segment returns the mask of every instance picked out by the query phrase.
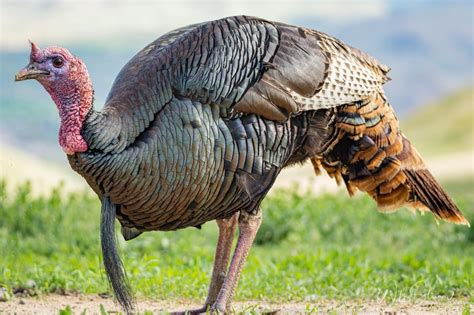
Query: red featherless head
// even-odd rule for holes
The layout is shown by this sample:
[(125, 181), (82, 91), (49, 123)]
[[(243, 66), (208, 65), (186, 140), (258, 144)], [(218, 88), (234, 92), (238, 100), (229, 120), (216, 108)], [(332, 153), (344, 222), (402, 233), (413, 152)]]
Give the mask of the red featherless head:
[(31, 46), (30, 59), (29, 63), (25, 68), (21, 69), (15, 77), (15, 81), (21, 81), (29, 79), (36, 79), (47, 91), (51, 96), (57, 106), (61, 120), (61, 125), (59, 133), (59, 142), (64, 151), (68, 154), (87, 151), (88, 146), (81, 134), (82, 126), (87, 113), (92, 109), (93, 95), (93, 90), (91, 81), (85, 64), (78, 58), (74, 56), (66, 49), (61, 47), (53, 46), (41, 49), (34, 43), (30, 41)]

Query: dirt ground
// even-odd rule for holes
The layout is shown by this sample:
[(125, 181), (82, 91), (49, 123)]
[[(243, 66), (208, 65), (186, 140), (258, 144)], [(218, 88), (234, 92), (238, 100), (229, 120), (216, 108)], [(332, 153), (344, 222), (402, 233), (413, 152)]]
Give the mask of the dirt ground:
[[(469, 302), (460, 300), (444, 301), (398, 301), (390, 304), (383, 301), (357, 301), (342, 302), (327, 300), (320, 300), (313, 302), (285, 303), (274, 303), (255, 301), (236, 302), (232, 305), (236, 313), (248, 313), (253, 311), (257, 313), (276, 314), (325, 314), (329, 313), (344, 314), (381, 314), (385, 315), (418, 314), (460, 314), (467, 310)], [(95, 314), (100, 314), (100, 305), (104, 306), (107, 311), (113, 314), (119, 312), (119, 308), (110, 297), (105, 298), (95, 295), (53, 295), (23, 298), (16, 297), (7, 302), (0, 302), (0, 314), (57, 314), (69, 306), (74, 314)], [(185, 301), (176, 301), (170, 302), (164, 301), (138, 300), (138, 308), (140, 312), (148, 311), (154, 314), (166, 314), (170, 312), (196, 308), (202, 305), (193, 302)], [(474, 312), (474, 305), (470, 304), (469, 309)]]

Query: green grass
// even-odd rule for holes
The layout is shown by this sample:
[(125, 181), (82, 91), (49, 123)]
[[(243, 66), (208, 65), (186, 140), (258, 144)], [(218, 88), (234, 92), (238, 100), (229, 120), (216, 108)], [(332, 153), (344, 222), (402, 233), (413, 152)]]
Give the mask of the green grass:
[(409, 139), (415, 145), (422, 155), (439, 155), (462, 151), (474, 150), (474, 87), (471, 86), (450, 95), (435, 104), (423, 107), (401, 120), (401, 125), (402, 129)]
[[(299, 301), (314, 301), (321, 298), (338, 299), (414, 299), (461, 298), (473, 301), (474, 275), (474, 229), (442, 222), (438, 225), (431, 215), (415, 215), (405, 210), (387, 216), (377, 212), (372, 201), (364, 196), (351, 199), (345, 196), (318, 196), (280, 191), (263, 202), (264, 221), (243, 273), (236, 296), (236, 300)], [(25, 291), (30, 294), (57, 292), (103, 293), (109, 291), (101, 264), (99, 236), (99, 203), (96, 197), (85, 194), (74, 194), (64, 197), (58, 190), (45, 198), (32, 197), (27, 185), (20, 187), (15, 195), (6, 195), (6, 184), (2, 181), (0, 188), (0, 283), (12, 292)], [(189, 299), (202, 301), (205, 297), (211, 270), (216, 236), (215, 224), (209, 223), (199, 230), (193, 228), (174, 232), (147, 233), (130, 242), (124, 242), (119, 235), (121, 253), (133, 288), (137, 296), (171, 300)], [(467, 180), (446, 184), (470, 221), (474, 223), (474, 179)]]

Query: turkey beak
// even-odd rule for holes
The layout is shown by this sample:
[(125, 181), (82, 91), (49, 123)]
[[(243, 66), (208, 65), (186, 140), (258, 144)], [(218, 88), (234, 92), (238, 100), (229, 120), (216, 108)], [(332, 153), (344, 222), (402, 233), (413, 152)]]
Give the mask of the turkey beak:
[(15, 81), (21, 81), (31, 79), (36, 79), (42, 75), (49, 75), (50, 73), (49, 71), (45, 70), (38, 69), (38, 67), (34, 64), (29, 64), (28, 66), (20, 70), (15, 76)]

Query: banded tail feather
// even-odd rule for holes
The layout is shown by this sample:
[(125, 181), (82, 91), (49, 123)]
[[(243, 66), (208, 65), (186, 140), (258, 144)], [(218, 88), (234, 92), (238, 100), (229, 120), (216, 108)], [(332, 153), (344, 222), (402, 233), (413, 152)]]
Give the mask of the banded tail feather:
[[(421, 210), (429, 210), (434, 213), (436, 217), (452, 222), (469, 226), (469, 222), (462, 214), (454, 202), (450, 197), (443, 189), (422, 161), (421, 157), (415, 148), (411, 144), (408, 139), (404, 138), (404, 148), (407, 148), (406, 153), (407, 158), (404, 160), (405, 154), (400, 156), (405, 165), (404, 173), (407, 179), (407, 183), (410, 188), (411, 193), (408, 207), (417, 208)], [(419, 161), (423, 164), (411, 164)]]
[(344, 182), (351, 196), (358, 190), (366, 192), (375, 200), (380, 211), (387, 212), (394, 211), (403, 206), (424, 211), (430, 211), (438, 218), (459, 224), (470, 225), (453, 201), (436, 180), (427, 168), (420, 155), (410, 142), (399, 130), (398, 121), (391, 107), (381, 91), (372, 98), (362, 102), (342, 106), (336, 113), (335, 135), (322, 156), (311, 158), (316, 174), (320, 173), (322, 168), (339, 183)]

